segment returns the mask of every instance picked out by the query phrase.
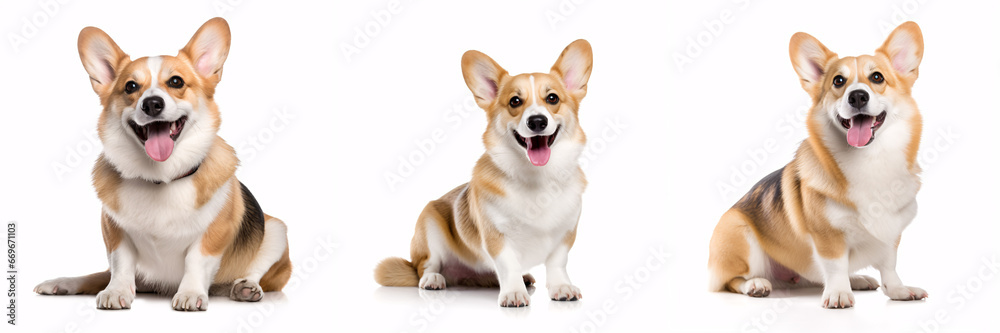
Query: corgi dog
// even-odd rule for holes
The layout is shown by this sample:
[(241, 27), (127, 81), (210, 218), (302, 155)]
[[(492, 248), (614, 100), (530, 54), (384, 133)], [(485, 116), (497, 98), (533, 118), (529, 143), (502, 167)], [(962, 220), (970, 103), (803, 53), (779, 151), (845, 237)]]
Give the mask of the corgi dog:
[(97, 294), (97, 309), (129, 309), (137, 291), (173, 295), (172, 309), (183, 311), (207, 310), (209, 296), (227, 296), (238, 301), (260, 301), (266, 291), (280, 291), (290, 278), (291, 270), (285, 223), (264, 213), (251, 193), (235, 176), (238, 160), (233, 148), (217, 135), (221, 116), (213, 98), (232, 39), (228, 23), (220, 17), (206, 22), (176, 56), (152, 56), (131, 60), (106, 33), (95, 27), (84, 28), (79, 35), (78, 45), (80, 58), (103, 107), (98, 122), (98, 133), (104, 148), (93, 170), (93, 183), (102, 205), (101, 227), (110, 268), (106, 271), (78, 277), (60, 278), (42, 282), (33, 290), (41, 295)]
[(458, 285), (500, 288), (499, 305), (503, 307), (522, 307), (531, 304), (527, 288), (535, 281), (526, 271), (536, 265), (545, 263), (549, 299), (560, 301), (574, 301), (582, 298), (581, 290), (572, 284), (566, 270), (568, 252), (574, 243), (582, 204), (582, 195), (587, 183), (578, 161), (587, 140), (578, 120), (578, 109), (587, 92), (593, 57), (590, 43), (581, 39), (568, 45), (549, 72), (511, 75), (488, 56), (477, 51), (467, 51), (462, 58), (462, 68), (465, 81), (477, 103), (487, 113), (488, 125), (483, 136), (486, 151), (475, 165), (471, 181), (455, 188), (437, 200), (430, 201), (419, 216), (411, 244), (410, 262), (399, 257), (382, 260), (375, 269), (375, 281), (384, 286), (411, 286), (432, 290)]
[(762, 179), (722, 217), (711, 238), (709, 264), (709, 290), (742, 293), (754, 297), (768, 296), (774, 284), (783, 287), (803, 285), (823, 286), (822, 305), (826, 308), (848, 308), (854, 305), (854, 290), (876, 290), (880, 283), (872, 277), (851, 274), (870, 265), (880, 271), (882, 292), (893, 300), (919, 300), (928, 296), (923, 289), (904, 285), (896, 271), (897, 250), (903, 229), (912, 221), (917, 212), (916, 195), (920, 185), (917, 153), (921, 136), (921, 116), (911, 93), (923, 52), (923, 38), (917, 23), (906, 22), (895, 29), (874, 54), (840, 58), (809, 34), (799, 32), (792, 36), (789, 49), (792, 64), (813, 104), (807, 116), (808, 139), (802, 142), (791, 162)]

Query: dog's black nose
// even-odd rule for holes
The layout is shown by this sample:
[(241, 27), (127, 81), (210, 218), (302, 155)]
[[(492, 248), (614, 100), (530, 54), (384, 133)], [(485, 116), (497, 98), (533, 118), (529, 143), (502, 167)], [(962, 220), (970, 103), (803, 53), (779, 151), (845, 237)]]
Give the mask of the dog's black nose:
[(141, 104), (141, 110), (146, 114), (152, 117), (156, 117), (163, 111), (164, 105), (164, 101), (161, 97), (157, 96), (151, 96), (143, 100)]
[(528, 118), (527, 123), (527, 127), (531, 130), (535, 132), (539, 132), (544, 130), (547, 126), (547, 117), (540, 115), (533, 115)]
[(865, 106), (869, 100), (869, 94), (863, 90), (856, 90), (849, 93), (848, 100), (850, 106), (860, 109)]

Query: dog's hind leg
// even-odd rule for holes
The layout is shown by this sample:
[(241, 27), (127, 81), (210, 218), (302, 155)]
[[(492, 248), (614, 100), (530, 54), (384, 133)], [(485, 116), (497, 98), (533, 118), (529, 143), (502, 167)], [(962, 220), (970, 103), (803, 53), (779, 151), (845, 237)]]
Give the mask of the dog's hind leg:
[(234, 281), (229, 293), (230, 298), (237, 301), (248, 301), (253, 302), (260, 301), (263, 297), (263, 292), (280, 290), (287, 282), (291, 275), (291, 264), (289, 257), (286, 225), (279, 219), (268, 216), (265, 222), (265, 232), (259, 248), (247, 271), (246, 275)]
[(433, 290), (438, 290), (445, 289), (447, 285), (446, 277), (442, 274), (444, 259), (449, 251), (445, 237), (445, 230), (442, 230), (441, 225), (447, 225), (445, 218), (438, 212), (434, 208), (433, 203), (430, 203), (420, 215), (418, 224), (422, 224), (422, 228), (418, 228), (417, 232), (422, 232), (424, 237), (414, 237), (414, 242), (423, 242), (423, 244), (416, 243), (410, 245), (419, 247), (417, 252), (423, 252), (426, 256), (419, 259), (414, 257), (414, 264), (420, 277), (418, 287), (422, 289)]
[(111, 275), (109, 271), (104, 271), (87, 275), (75, 277), (65, 277), (48, 280), (39, 284), (34, 288), (34, 292), (44, 295), (69, 295), (82, 294), (95, 295), (107, 287), (110, 280)]
[(751, 258), (755, 256), (765, 256), (753, 237), (755, 237), (749, 227), (747, 217), (738, 210), (733, 209), (724, 214), (713, 234), (710, 244), (709, 270), (710, 274), (709, 291), (727, 291), (744, 294), (753, 297), (765, 297), (770, 294), (772, 287), (771, 283), (765, 278), (763, 273), (764, 267), (751, 267), (752, 265), (763, 266), (762, 258)]

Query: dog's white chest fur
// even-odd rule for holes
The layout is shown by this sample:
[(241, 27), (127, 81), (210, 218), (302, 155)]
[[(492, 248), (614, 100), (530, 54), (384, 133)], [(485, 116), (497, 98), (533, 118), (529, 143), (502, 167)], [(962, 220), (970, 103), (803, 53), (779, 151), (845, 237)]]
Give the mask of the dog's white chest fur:
[(502, 199), (489, 201), (484, 208), (488, 218), (504, 236), (505, 244), (518, 254), (521, 265), (526, 268), (543, 263), (552, 250), (563, 241), (567, 233), (575, 228), (581, 212), (583, 185), (582, 178), (573, 173), (571, 177), (549, 176), (534, 184), (511, 183), (505, 189), (505, 195)]
[(119, 209), (114, 212), (105, 205), (105, 210), (121, 228), (137, 250), (136, 270), (145, 282), (172, 289), (178, 286), (184, 273), (184, 258), (188, 251), (196, 244), (224, 206), (228, 199), (231, 184), (228, 182), (219, 188), (209, 201), (200, 207), (196, 204), (197, 190), (190, 177), (165, 184), (155, 184), (142, 180), (124, 180), (118, 193)]
[(879, 132), (879, 137), (868, 147), (862, 149), (850, 148), (842, 151), (834, 150), (834, 154), (848, 183), (847, 197), (856, 205), (856, 210), (847, 208), (837, 204), (829, 204), (827, 212), (832, 225), (845, 231), (848, 242), (860, 246), (864, 243), (875, 241), (892, 246), (915, 216), (917, 210), (916, 195), (920, 186), (919, 177), (910, 171), (906, 151), (910, 130), (908, 124), (902, 123)]

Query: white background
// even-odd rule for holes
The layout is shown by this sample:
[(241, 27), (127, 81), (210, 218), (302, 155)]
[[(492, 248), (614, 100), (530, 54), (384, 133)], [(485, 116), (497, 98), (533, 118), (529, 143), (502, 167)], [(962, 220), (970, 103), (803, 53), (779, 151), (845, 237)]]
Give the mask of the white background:
[[(940, 311), (947, 315), (942, 331), (988, 330), (989, 300), (998, 296), (997, 280), (976, 277), (998, 253), (996, 218), (988, 213), (997, 199), (995, 108), (989, 98), (997, 89), (996, 4), (903, 1), (800, 4), (796, 2), (684, 2), (663, 4), (583, 1), (571, 9), (561, 1), (516, 1), (493, 5), (403, 1), (388, 21), (372, 17), (391, 1), (340, 2), (336, 4), (243, 2), (222, 13), (233, 29), (233, 45), (216, 98), (224, 119), (220, 136), (241, 149), (238, 176), (254, 193), (266, 212), (287, 221), (297, 284), (254, 305), (213, 297), (207, 313), (180, 313), (170, 310), (168, 296), (141, 295), (128, 312), (93, 311), (93, 296), (44, 297), (31, 294), (33, 285), (52, 277), (89, 273), (107, 267), (99, 226), (99, 206), (88, 174), (97, 150), (87, 148), (100, 108), (77, 56), (76, 37), (82, 27), (93, 24), (105, 30), (132, 56), (175, 54), (206, 19), (220, 15), (215, 2), (65, 4), (17, 51), (6, 40), (42, 9), (37, 3), (3, 4), (0, 29), (7, 44), (0, 45), (4, 130), (0, 131), (0, 221), (19, 221), (19, 328), (23, 331), (131, 331), (147, 327), (154, 331), (393, 331), (397, 332), (504, 331), (762, 331), (917, 331)], [(719, 217), (756, 180), (785, 164), (805, 134), (802, 118), (809, 101), (788, 61), (787, 42), (792, 33), (806, 30), (840, 55), (871, 53), (888, 35), (879, 25), (895, 26), (896, 12), (921, 24), (927, 49), (913, 93), (924, 116), (924, 185), (918, 199), (922, 209), (903, 237), (898, 271), (907, 283), (926, 288), (932, 297), (922, 302), (891, 302), (879, 292), (859, 293), (856, 309), (836, 311), (820, 309), (820, 290), (775, 291), (768, 300), (705, 291), (708, 240)], [(531, 270), (540, 283), (527, 309), (499, 309), (496, 289), (420, 292), (415, 288), (382, 288), (371, 279), (376, 262), (387, 256), (408, 256), (414, 221), (425, 204), (469, 179), (474, 162), (482, 153), (483, 112), (474, 106), (460, 70), (460, 56), (469, 48), (483, 51), (512, 73), (547, 72), (564, 46), (578, 38), (588, 39), (594, 47), (594, 70), (579, 116), (590, 141), (586, 171), (589, 181), (577, 242), (570, 256), (569, 274), (585, 295), (581, 302), (560, 303), (547, 300), (542, 267)], [(704, 33), (713, 34), (704, 22), (718, 19), (726, 10), (732, 16), (682, 71), (673, 61)], [(418, 160), (400, 181), (389, 185), (385, 175), (400, 172), (400, 158)], [(744, 181), (732, 182), (733, 170), (750, 163)], [(971, 283), (979, 292), (957, 297), (959, 286)], [(365, 45), (348, 58), (342, 48), (358, 41)], [(748, 152), (770, 147), (766, 158), (755, 160)], [(738, 193), (722, 193), (717, 186), (731, 181)], [(286, 125), (274, 110), (285, 110), (292, 116)], [(66, 173), (53, 170), (56, 164), (73, 164)], [(550, 23), (547, 13), (562, 15), (566, 20)], [(654, 252), (670, 253), (662, 266)], [(356, 29), (378, 32), (359, 39)], [(958, 136), (944, 142), (942, 132)]]

